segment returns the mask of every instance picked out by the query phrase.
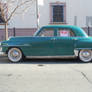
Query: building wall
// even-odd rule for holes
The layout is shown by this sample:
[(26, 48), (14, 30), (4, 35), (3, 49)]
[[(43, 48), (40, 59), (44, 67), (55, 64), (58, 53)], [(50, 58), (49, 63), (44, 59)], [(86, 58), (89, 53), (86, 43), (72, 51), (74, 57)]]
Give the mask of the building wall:
[(66, 3), (66, 23), (70, 25), (75, 25), (75, 15), (77, 19), (76, 20), (76, 25), (81, 27), (85, 27), (86, 25), (86, 17), (88, 16), (92, 16), (92, 11), (91, 13), (92, 5), (91, 6), (92, 1), (90, 0), (44, 0), (44, 4), (46, 5), (41, 6), (43, 5), (39, 5), (39, 11), (41, 15), (40, 18), (40, 24), (39, 22), (40, 26), (49, 24), (50, 22), (50, 6), (49, 8), (51, 2), (52, 3), (62, 3), (62, 2)]
[(35, 1), (31, 4), (29, 9), (27, 9), (23, 14), (22, 9), (18, 9), (17, 12), (19, 13), (15, 13), (15, 14), (12, 18), (9, 23), (9, 28), (14, 28), (12, 27), (21, 28), (36, 28), (37, 27), (36, 22), (37, 18), (36, 17), (36, 4), (35, 0), (33, 0)]
[[(55, 3), (59, 4), (60, 3), (65, 3), (66, 5), (66, 23), (64, 24), (71, 25), (76, 25), (85, 29), (85, 30), (88, 34), (87, 28), (85, 27), (87, 27), (87, 23), (88, 23), (90, 27), (92, 27), (92, 11), (91, 13), (92, 7), (92, 0), (38, 0), (38, 4), (39, 20), (39, 27), (41, 27), (45, 25), (53, 25), (50, 23), (51, 17), (51, 3)], [(16, 29), (16, 36), (26, 36), (26, 35), (28, 36), (33, 35), (34, 31), (35, 32), (37, 28), (37, 17), (36, 13), (37, 15), (36, 8), (36, 1), (35, 1), (30, 5), (30, 9), (24, 13), (22, 14), (17, 14), (10, 20), (9, 25), (9, 36), (12, 36), (13, 34), (13, 27), (17, 28)], [(5, 38), (5, 30), (4, 32), (2, 28), (0, 31), (0, 39)], [(88, 17), (90, 18), (88, 22), (87, 20), (87, 16)], [(92, 34), (91, 29), (90, 30), (91, 36)], [(61, 24), (62, 26), (62, 23)], [(35, 28), (35, 31), (34, 30)]]
[[(92, 0), (38, 0), (39, 10), (39, 25), (40, 27), (46, 25), (50, 24), (50, 15), (51, 17), (50, 12), (51, 14), (50, 7), (50, 3), (66, 3), (66, 23), (70, 25), (76, 25), (81, 27), (85, 27), (87, 26), (86, 23), (86, 17), (89, 16), (89, 17), (92, 16), (92, 11), (91, 13), (92, 7)], [(24, 15), (20, 14), (15, 15), (12, 20), (11, 20), (9, 24), (11, 25), (9, 27), (24, 28), (35, 28), (37, 27), (37, 23), (36, 10), (36, 3), (34, 0), (34, 3), (32, 3), (30, 8)]]

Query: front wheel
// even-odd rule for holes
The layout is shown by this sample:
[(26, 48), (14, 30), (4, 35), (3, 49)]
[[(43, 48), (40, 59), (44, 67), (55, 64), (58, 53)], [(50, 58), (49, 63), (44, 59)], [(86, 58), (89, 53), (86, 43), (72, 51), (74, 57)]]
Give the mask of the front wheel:
[(90, 62), (91, 60), (92, 62), (92, 50), (80, 50), (79, 55), (80, 60), (86, 63)]
[(10, 50), (9, 48), (8, 54), (8, 58), (11, 62), (16, 63), (22, 60), (23, 56), (23, 55), (20, 49), (16, 48), (11, 48)]

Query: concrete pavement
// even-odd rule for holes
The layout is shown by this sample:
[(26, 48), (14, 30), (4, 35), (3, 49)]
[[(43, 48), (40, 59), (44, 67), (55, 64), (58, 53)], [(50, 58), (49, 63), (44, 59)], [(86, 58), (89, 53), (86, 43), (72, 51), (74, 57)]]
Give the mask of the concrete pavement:
[(24, 62), (17, 64), (13, 64), (8, 61), (6, 57), (0, 59), (0, 92), (92, 92), (92, 63), (88, 63), (86, 64), (80, 62), (76, 60), (27, 60)]

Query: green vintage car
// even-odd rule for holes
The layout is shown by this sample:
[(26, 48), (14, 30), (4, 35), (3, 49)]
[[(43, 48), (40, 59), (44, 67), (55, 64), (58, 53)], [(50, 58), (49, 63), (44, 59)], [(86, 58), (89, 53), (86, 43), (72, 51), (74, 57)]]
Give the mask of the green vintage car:
[(6, 54), (11, 62), (18, 62), (24, 59), (25, 58), (74, 58), (79, 57), (80, 60), (84, 62), (88, 62), (92, 61), (92, 37), (88, 37), (86, 33), (80, 28), (75, 26), (67, 25), (48, 25), (50, 26), (45, 26), (41, 28), (40, 29), (40, 30), (35, 33), (33, 37), (13, 37), (9, 38), (9, 40), (1, 42), (0, 44), (1, 48), (1, 53)]

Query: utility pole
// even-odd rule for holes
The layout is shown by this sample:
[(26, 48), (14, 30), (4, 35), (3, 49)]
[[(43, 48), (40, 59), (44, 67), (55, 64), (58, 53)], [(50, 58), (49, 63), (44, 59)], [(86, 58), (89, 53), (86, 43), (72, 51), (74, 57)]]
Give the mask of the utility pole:
[(88, 37), (90, 34), (90, 27), (88, 25)]
[(39, 28), (39, 16), (38, 12), (39, 14), (38, 4), (38, 0), (36, 0), (36, 18), (37, 18), (36, 22), (37, 26), (37, 31)]
[(13, 35), (15, 38), (16, 34), (16, 28), (14, 26), (13, 31), (14, 34)]

